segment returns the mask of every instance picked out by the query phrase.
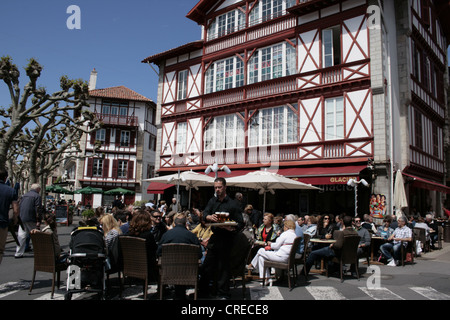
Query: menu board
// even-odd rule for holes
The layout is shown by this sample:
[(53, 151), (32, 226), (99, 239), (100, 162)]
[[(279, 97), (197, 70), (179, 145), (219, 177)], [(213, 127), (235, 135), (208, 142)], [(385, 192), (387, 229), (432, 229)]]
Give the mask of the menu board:
[(56, 205), (55, 208), (56, 222), (61, 224), (65, 224), (68, 225), (68, 206), (66, 205)]

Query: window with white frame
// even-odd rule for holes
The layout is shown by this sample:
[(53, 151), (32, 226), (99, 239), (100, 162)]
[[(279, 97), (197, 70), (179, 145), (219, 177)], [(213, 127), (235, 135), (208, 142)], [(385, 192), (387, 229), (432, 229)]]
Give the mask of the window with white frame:
[(180, 100), (186, 99), (187, 95), (187, 84), (188, 74), (188, 70), (183, 70), (178, 73), (178, 94), (177, 99)]
[(240, 148), (244, 147), (245, 134), (244, 129), (244, 122), (238, 115), (232, 114), (228, 115), (217, 117), (211, 120), (205, 131), (204, 141), (205, 145), (205, 150), (227, 149), (234, 148)]
[(187, 138), (187, 123), (185, 122), (179, 122), (177, 126), (177, 133), (176, 148), (176, 152), (180, 154), (186, 152)]
[(240, 30), (245, 28), (246, 19), (245, 16), (245, 8), (241, 9), (237, 8), (234, 10), (226, 13), (216, 17), (210, 22), (210, 26), (208, 28), (207, 36), (207, 40), (209, 41)]
[(340, 30), (340, 26), (336, 26), (322, 30), (322, 39), (323, 61), (323, 68), (330, 67), (341, 64), (341, 41), (340, 36), (341, 32)]
[(250, 84), (273, 79), (291, 75), (296, 73), (296, 52), (295, 47), (288, 41), (282, 43), (276, 44), (269, 47), (258, 49), (249, 60), (248, 67), (248, 84)]
[(257, 4), (253, 8), (249, 16), (249, 26), (251, 26), (276, 18), (284, 15), (288, 12), (286, 10), (296, 4), (296, 0), (259, 0)]
[(93, 169), (92, 174), (93, 172), (93, 177), (102, 177), (103, 175), (103, 159), (93, 159)]
[(120, 146), (123, 147), (128, 147), (130, 144), (130, 131), (122, 131), (124, 130), (120, 131)]
[(96, 134), (95, 141), (99, 141), (103, 143), (106, 141), (106, 129), (98, 129), (96, 132)]
[(292, 104), (259, 110), (253, 117), (249, 127), (249, 146), (275, 145), (279, 144), (294, 143), (298, 141), (298, 104)]
[(119, 160), (118, 162), (118, 166), (117, 177), (120, 179), (125, 179), (127, 178), (128, 168), (128, 161), (126, 160)]
[(229, 58), (223, 60), (217, 61), (211, 64), (206, 72), (205, 77), (205, 93), (207, 94), (233, 88), (239, 87), (244, 85), (244, 64), (242, 59), (236, 56)]
[(326, 99), (325, 102), (325, 140), (337, 140), (345, 138), (344, 131), (344, 102), (343, 97), (335, 97), (337, 98)]

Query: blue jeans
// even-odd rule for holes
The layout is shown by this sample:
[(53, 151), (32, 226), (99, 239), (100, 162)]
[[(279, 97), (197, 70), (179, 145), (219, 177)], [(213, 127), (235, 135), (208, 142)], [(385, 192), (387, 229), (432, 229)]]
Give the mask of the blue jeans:
[(308, 274), (311, 268), (314, 264), (316, 260), (318, 260), (322, 258), (331, 258), (335, 256), (335, 253), (333, 249), (328, 246), (315, 250), (311, 251), (307, 259), (305, 267), (305, 273)]
[[(391, 242), (387, 243), (386, 243), (380, 246), (380, 249), (382, 253), (386, 258), (388, 260), (392, 260), (393, 258), (396, 260), (400, 260), (401, 252), (401, 247), (402, 243), (399, 243), (395, 244)], [(393, 251), (393, 255), (392, 257), (391, 251)]]

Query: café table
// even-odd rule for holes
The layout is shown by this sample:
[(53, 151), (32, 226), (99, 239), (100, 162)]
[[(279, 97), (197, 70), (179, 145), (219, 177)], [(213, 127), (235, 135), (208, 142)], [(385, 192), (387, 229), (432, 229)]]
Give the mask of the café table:
[[(336, 242), (336, 240), (332, 239), (327, 239), (311, 238), (310, 241), (312, 243), (319, 244), (323, 244), (327, 245), (332, 244)], [(326, 272), (326, 268), (324, 268), (324, 258), (321, 259), (320, 269), (312, 269), (311, 268), (310, 273), (317, 273), (322, 274)]]
[[(385, 265), (381, 262), (380, 262), (375, 258), (374, 257), (374, 251), (375, 247), (374, 243), (380, 241), (385, 242), (388, 240), (383, 237), (374, 235), (372, 236), (371, 237), (371, 247), (370, 260), (370, 264), (379, 265)], [(363, 264), (367, 264), (366, 260)]]

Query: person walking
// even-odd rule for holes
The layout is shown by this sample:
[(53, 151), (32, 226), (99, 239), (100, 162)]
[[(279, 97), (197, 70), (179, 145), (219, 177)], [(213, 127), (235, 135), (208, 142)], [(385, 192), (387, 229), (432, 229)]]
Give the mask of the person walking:
[(40, 230), (40, 225), (42, 220), (43, 212), (42, 199), (40, 195), (41, 187), (39, 184), (32, 184), (31, 190), (22, 197), (20, 201), (20, 217), (21, 223), (19, 227), (18, 238), (19, 244), (16, 248), (15, 258), (22, 258), (25, 251), (27, 237), (30, 235), (31, 230), (36, 229)]
[(11, 205), (13, 210), (13, 219), (15, 225), (17, 222), (17, 218), (19, 214), (18, 196), (15, 190), (9, 186), (5, 184), (8, 176), (7, 172), (5, 168), (1, 168), (0, 171), (0, 264), (1, 264), (6, 244), (9, 222), (9, 212)]

